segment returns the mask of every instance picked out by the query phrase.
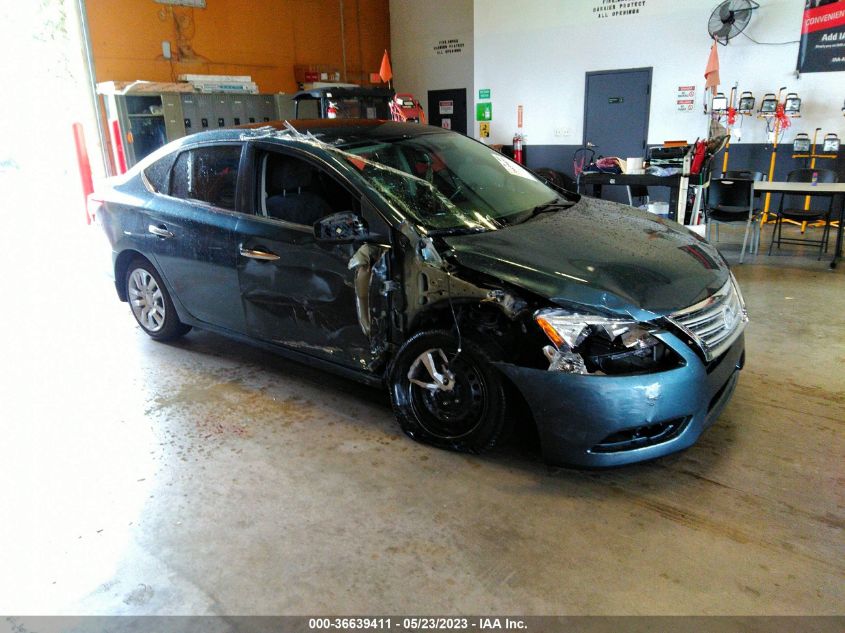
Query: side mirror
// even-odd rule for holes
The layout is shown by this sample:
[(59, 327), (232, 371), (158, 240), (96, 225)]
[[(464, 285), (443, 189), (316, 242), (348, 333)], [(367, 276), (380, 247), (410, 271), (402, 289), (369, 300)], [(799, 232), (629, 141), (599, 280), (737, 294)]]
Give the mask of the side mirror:
[(314, 236), (317, 241), (335, 243), (349, 243), (366, 239), (369, 235), (368, 228), (362, 219), (352, 211), (345, 211), (326, 216), (322, 218), (314, 224)]

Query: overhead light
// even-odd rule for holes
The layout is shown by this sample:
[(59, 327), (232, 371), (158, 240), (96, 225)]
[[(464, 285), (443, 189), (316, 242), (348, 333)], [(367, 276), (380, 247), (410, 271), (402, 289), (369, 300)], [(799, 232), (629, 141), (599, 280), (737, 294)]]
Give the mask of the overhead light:
[(727, 98), (724, 93), (718, 92), (713, 96), (712, 103), (711, 107), (713, 112), (725, 112), (728, 107), (728, 103)]
[(785, 100), (784, 107), (784, 113), (794, 116), (800, 113), (801, 104), (801, 100), (796, 93), (788, 93)]
[(764, 114), (773, 114), (777, 111), (778, 100), (774, 93), (766, 93), (763, 98), (760, 105), (759, 113)]
[(755, 104), (755, 99), (750, 91), (745, 91), (741, 93), (738, 102), (738, 106), (737, 111), (743, 114), (752, 114)]
[(806, 153), (810, 151), (811, 143), (810, 138), (807, 133), (798, 133), (795, 137), (793, 143), (793, 153)]
[(834, 154), (839, 152), (840, 146), (840, 140), (837, 134), (833, 133), (828, 133), (830, 134), (826, 134), (823, 140), (823, 153), (830, 154)]

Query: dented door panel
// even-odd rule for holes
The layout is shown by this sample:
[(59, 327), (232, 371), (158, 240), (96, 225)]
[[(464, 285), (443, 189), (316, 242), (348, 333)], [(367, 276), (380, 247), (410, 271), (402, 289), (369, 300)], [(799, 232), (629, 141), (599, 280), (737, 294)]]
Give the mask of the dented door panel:
[(237, 268), (248, 334), (259, 339), (314, 354), (346, 365), (363, 367), (369, 356), (369, 341), (359, 323), (354, 281), (355, 271), (349, 269), (349, 261), (355, 250), (352, 245), (319, 244), (305, 228), (265, 218), (243, 217), (237, 228), (239, 250), (264, 252), (279, 257), (273, 260), (255, 259), (240, 254)]

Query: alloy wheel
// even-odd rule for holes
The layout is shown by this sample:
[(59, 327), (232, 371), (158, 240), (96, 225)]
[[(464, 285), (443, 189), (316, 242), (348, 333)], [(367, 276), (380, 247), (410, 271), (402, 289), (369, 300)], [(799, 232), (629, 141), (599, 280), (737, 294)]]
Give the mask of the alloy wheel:
[(140, 324), (147, 330), (151, 332), (157, 332), (161, 330), (165, 323), (166, 312), (164, 298), (162, 291), (155, 279), (150, 272), (142, 268), (135, 268), (129, 276), (128, 288), (129, 302), (133, 313)]

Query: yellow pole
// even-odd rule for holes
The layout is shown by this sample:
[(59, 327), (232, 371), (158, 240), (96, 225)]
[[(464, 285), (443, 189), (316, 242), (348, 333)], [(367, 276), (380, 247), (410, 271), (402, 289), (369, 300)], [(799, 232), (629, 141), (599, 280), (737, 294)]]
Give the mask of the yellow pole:
[[(768, 180), (772, 181), (775, 172), (776, 156), (778, 141), (779, 125), (780, 121), (776, 116), (775, 118), (774, 137), (770, 161), (770, 165), (768, 175)], [(771, 192), (767, 192), (765, 198), (762, 222), (764, 225), (768, 220), (768, 215), (771, 199)]]
[[(728, 127), (728, 139), (725, 146), (724, 153), (722, 169), (722, 175), (727, 171), (729, 156), (730, 140), (731, 142), (732, 135), (730, 132), (730, 127)], [(729, 112), (731, 108), (733, 108), (734, 104), (736, 89), (736, 84), (731, 90), (730, 95), (730, 99), (728, 108)], [(731, 114), (728, 112), (728, 118)]]
[[(776, 156), (778, 144), (778, 138), (780, 126), (780, 119), (775, 115), (775, 121), (773, 143), (768, 176), (768, 180), (772, 181), (775, 172)], [(762, 221), (764, 225), (768, 220), (768, 213), (770, 208), (771, 198), (771, 192), (767, 192), (765, 198)], [(778, 104), (780, 104), (781, 99), (781, 95), (785, 87), (782, 87), (778, 93)]]
[[(814, 169), (816, 165), (816, 157), (817, 135), (821, 128), (817, 128), (815, 129), (811, 147), (810, 162), (810, 168)], [(805, 196), (804, 209), (806, 211), (810, 210), (811, 196)], [(803, 234), (806, 230), (808, 222), (803, 221), (801, 225), (801, 233)]]

